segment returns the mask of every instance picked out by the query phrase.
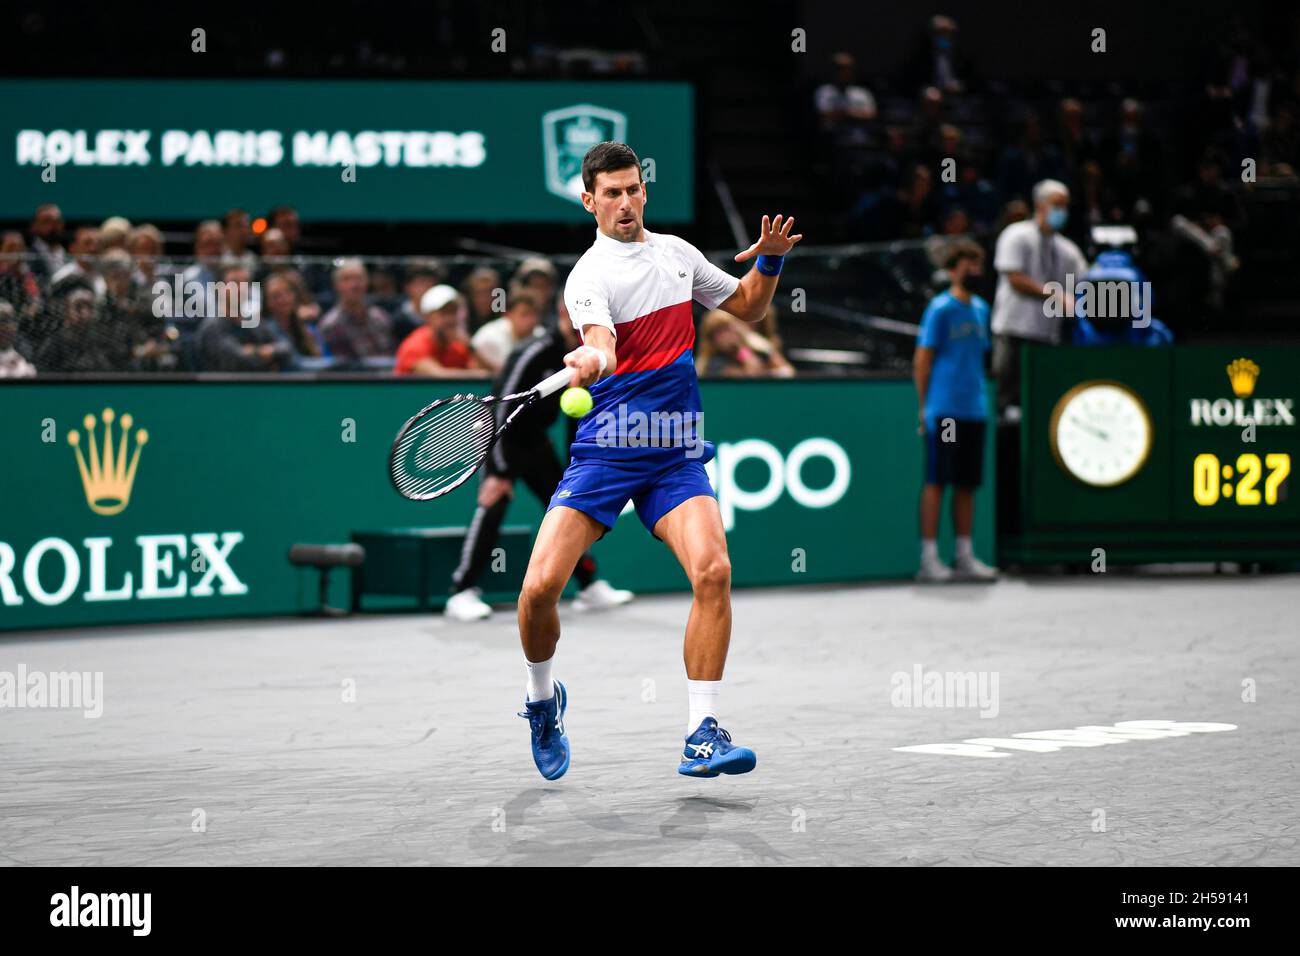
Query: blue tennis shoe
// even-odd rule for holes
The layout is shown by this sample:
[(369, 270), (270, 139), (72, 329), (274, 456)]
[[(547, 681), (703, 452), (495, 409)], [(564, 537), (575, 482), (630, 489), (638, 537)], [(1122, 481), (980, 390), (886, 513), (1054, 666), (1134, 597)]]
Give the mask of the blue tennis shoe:
[(532, 753), (536, 766), (543, 777), (548, 780), (556, 780), (565, 774), (570, 764), (570, 753), (569, 742), (564, 730), (563, 719), (567, 704), (567, 693), (563, 683), (554, 681), (555, 692), (551, 699), (525, 703), (526, 710), (518, 715), (528, 719), (530, 724)]
[(686, 741), (678, 772), (688, 777), (715, 777), (721, 774), (742, 774), (753, 770), (756, 765), (756, 755), (751, 749), (734, 745), (728, 732), (718, 726), (717, 721), (711, 717), (707, 717)]

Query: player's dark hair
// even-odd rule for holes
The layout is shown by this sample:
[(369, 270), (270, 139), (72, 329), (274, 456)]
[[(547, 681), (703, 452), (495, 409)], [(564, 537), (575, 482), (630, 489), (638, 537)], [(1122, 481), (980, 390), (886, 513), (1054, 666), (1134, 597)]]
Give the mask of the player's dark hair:
[(971, 259), (983, 261), (985, 254), (981, 246), (973, 240), (967, 239), (959, 239), (951, 242), (945, 254), (944, 265), (946, 269), (952, 270), (964, 259)]
[(595, 145), (588, 150), (584, 157), (581, 170), (584, 189), (588, 192), (594, 192), (594, 186), (597, 175), (603, 172), (608, 173), (632, 167), (636, 168), (640, 177), (641, 164), (635, 152), (624, 143), (607, 141)]

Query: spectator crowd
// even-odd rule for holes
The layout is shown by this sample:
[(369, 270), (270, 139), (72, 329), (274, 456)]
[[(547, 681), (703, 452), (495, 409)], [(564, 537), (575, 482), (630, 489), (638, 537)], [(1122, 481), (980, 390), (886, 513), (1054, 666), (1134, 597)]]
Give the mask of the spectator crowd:
[(1196, 309), (1222, 313), (1230, 280), (1241, 264), (1234, 249), (1246, 224), (1241, 197), (1250, 184), (1265, 179), (1300, 182), (1300, 52), (1284, 38), (1260, 37), (1241, 25), (1228, 32), (1209, 61), (1199, 87), (1150, 102), (1080, 83), (1078, 96), (1014, 91), (980, 80), (963, 56), (957, 22), (938, 14), (902, 76), (877, 78), (887, 91), (877, 96), (861, 78), (853, 57), (843, 52), (832, 55), (827, 80), (812, 93), (821, 180), (838, 214), (841, 238), (857, 241), (974, 236), (992, 256), (994, 242), (1007, 226), (1034, 218), (1033, 186), (1048, 179), (1066, 186), (1066, 217), (1058, 232), (1085, 249), (1095, 226), (1122, 224), (1135, 228), (1149, 259), (1167, 262), (1169, 273), (1192, 276)]
[[(350, 257), (324, 262), (297, 253), (302, 231), (296, 210), (278, 206), (254, 229), (248, 213), (238, 208), (197, 225), (184, 255), (168, 255), (160, 229), (117, 217), (67, 230), (59, 207), (49, 203), (36, 209), (28, 235), (8, 230), (0, 240), (0, 377), (26, 377), (43, 373), (358, 371), (439, 377), (491, 377), (504, 365), (512, 350), (567, 319), (559, 270), (547, 257), (524, 257), (508, 271), (485, 265), (458, 266), (464, 274), (454, 281), (453, 268), (433, 257), (409, 257), (393, 268)], [(794, 370), (781, 354), (774, 310), (756, 330), (723, 313), (711, 312), (704, 320), (700, 370), (723, 375), (790, 375)]]

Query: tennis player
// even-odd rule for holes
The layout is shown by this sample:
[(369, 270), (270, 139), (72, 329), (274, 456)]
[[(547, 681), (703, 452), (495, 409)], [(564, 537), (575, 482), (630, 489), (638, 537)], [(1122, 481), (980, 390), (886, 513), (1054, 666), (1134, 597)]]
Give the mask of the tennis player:
[(583, 205), (596, 219), (596, 241), (573, 267), (563, 297), (584, 344), (565, 355), (565, 364), (573, 369), (572, 386), (589, 387), (595, 406), (580, 422), (569, 464), (550, 502), (535, 542), (519, 600), (519, 627), (529, 675), (524, 715), (530, 722), (534, 763), (545, 779), (558, 779), (570, 766), (570, 748), (563, 724), (568, 692), (552, 673), (559, 632), (558, 599), (580, 556), (610, 529), (630, 499), (643, 526), (670, 548), (689, 578), (695, 595), (684, 641), (689, 713), (679, 773), (700, 778), (749, 772), (757, 763), (753, 750), (736, 745), (718, 723), (720, 691), (731, 631), (730, 564), (719, 506), (703, 466), (714, 454), (700, 432), (700, 399), (693, 358), (692, 300), (751, 322), (759, 321), (773, 298), (784, 257), (803, 236), (791, 234), (793, 219), (763, 217), (760, 239), (734, 258), (739, 262), (758, 257), (754, 268), (739, 281), (708, 262), (696, 248), (677, 237), (649, 232), (642, 225), (647, 193), (638, 156), (624, 143), (604, 142), (590, 148), (582, 163)]

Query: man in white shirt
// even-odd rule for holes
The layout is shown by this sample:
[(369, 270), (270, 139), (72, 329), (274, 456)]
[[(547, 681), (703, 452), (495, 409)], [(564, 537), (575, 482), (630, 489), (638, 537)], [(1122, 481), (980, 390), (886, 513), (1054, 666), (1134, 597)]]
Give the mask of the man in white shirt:
[(803, 237), (791, 234), (792, 220), (764, 216), (760, 240), (734, 258), (741, 262), (757, 256), (755, 268), (738, 280), (710, 263), (695, 247), (677, 237), (645, 231), (642, 220), (647, 197), (638, 157), (625, 143), (604, 142), (592, 147), (582, 161), (583, 205), (596, 219), (598, 235), (568, 277), (563, 299), (584, 344), (564, 357), (575, 387), (589, 387), (595, 406), (580, 422), (568, 466), (539, 529), (519, 599), (520, 634), (529, 672), (524, 716), (530, 721), (534, 762), (545, 779), (558, 779), (569, 767), (569, 746), (563, 723), (568, 691), (552, 677), (553, 656), (560, 632), (557, 602), (580, 556), (612, 527), (630, 499), (645, 529), (668, 545), (691, 581), (695, 599), (684, 636), (689, 706), (687, 736), (678, 771), (698, 778), (749, 772), (757, 764), (753, 750), (735, 745), (718, 723), (718, 700), (731, 630), (730, 563), (718, 502), (704, 468), (714, 449), (699, 433), (700, 401), (692, 350), (694, 342), (692, 299), (708, 309), (720, 308), (745, 321), (759, 322), (773, 298), (784, 256)]
[(525, 341), (543, 335), (543, 330), (540, 326), (541, 306), (537, 299), (529, 293), (520, 292), (512, 295), (505, 315), (484, 324), (471, 338), (470, 345), (479, 361), (494, 374), (499, 371), (514, 348)]
[(857, 147), (867, 144), (867, 125), (876, 118), (877, 110), (876, 102), (869, 91), (855, 82), (856, 67), (854, 58), (846, 53), (837, 53), (832, 57), (834, 80), (817, 88), (815, 99), (823, 130), (831, 135), (835, 145), (843, 147)]
[(993, 264), (999, 276), (991, 323), (994, 340), (992, 364), (998, 383), (999, 409), (1019, 405), (1020, 345), (1026, 342), (1053, 344), (1060, 340), (1063, 317), (1073, 317), (1073, 304), (1063, 291), (1071, 274), (1077, 279), (1087, 270), (1086, 260), (1076, 245), (1060, 233), (1068, 221), (1069, 195), (1066, 185), (1054, 180), (1042, 180), (1033, 189), (1035, 211), (1032, 219), (1008, 225), (998, 237)]

